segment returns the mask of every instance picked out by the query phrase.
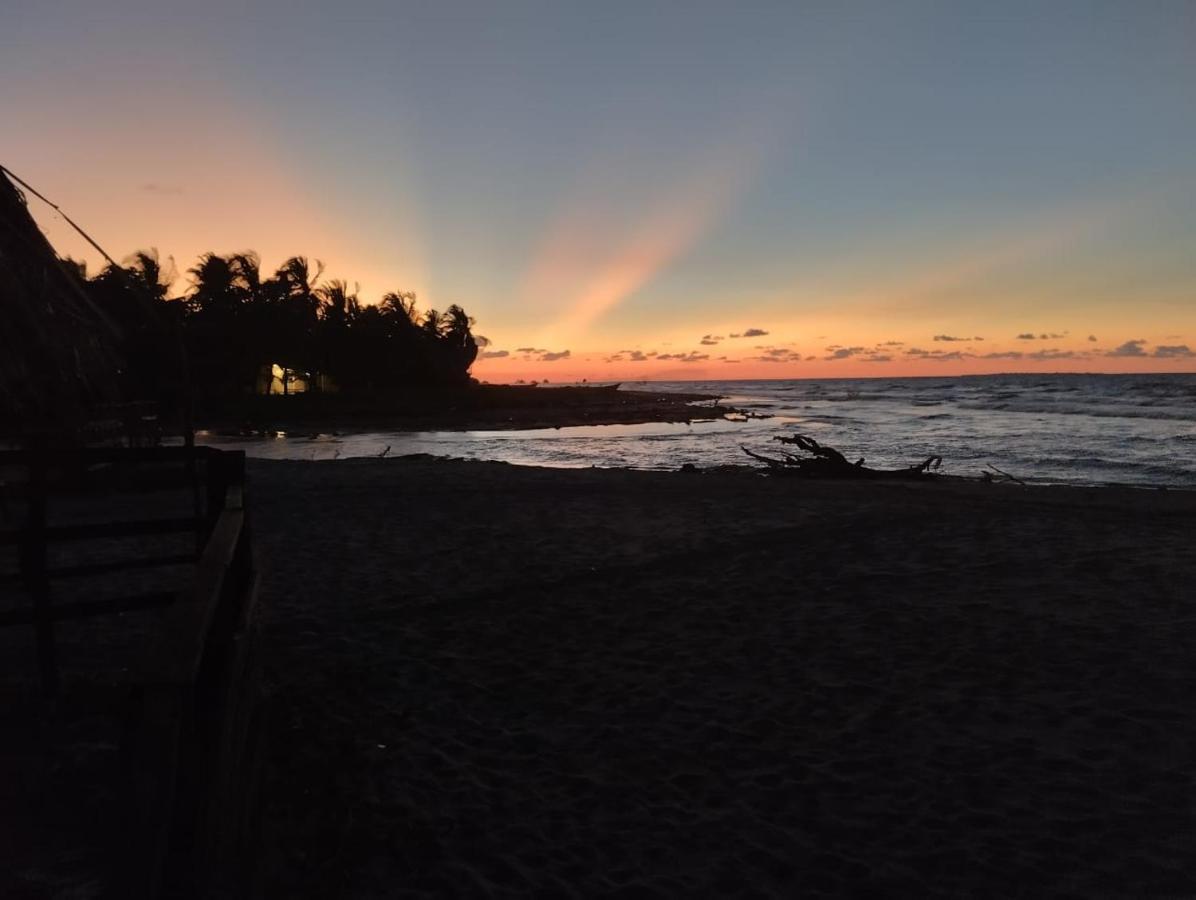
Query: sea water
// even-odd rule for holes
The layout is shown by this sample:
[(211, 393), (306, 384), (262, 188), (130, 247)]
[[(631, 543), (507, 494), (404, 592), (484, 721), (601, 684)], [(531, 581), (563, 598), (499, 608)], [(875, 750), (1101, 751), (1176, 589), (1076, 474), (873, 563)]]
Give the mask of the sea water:
[(943, 456), (943, 473), (975, 477), (991, 465), (1027, 482), (1132, 485), (1196, 488), (1196, 374), (1173, 375), (1007, 375), (936, 378), (655, 382), (624, 385), (630, 389), (709, 393), (757, 418), (686, 423), (567, 427), (518, 431), (394, 432), (294, 435), (235, 441), (204, 435), (205, 443), (245, 449), (249, 456), (296, 459), (330, 459), (420, 453), (544, 466), (674, 469), (688, 462), (700, 467), (751, 463), (742, 446), (768, 455), (782, 448), (773, 438), (801, 432), (838, 449), (852, 461), (862, 457), (870, 467), (895, 467), (918, 463), (930, 455)]

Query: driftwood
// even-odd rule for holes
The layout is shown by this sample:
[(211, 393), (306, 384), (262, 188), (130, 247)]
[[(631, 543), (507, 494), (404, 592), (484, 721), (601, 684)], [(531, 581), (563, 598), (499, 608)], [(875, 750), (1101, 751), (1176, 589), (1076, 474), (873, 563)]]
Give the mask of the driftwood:
[(809, 455), (804, 455), (783, 451), (781, 457), (771, 457), (754, 452), (746, 447), (741, 447), (748, 456), (765, 463), (770, 474), (823, 478), (869, 479), (874, 478), (911, 479), (934, 477), (943, 462), (941, 456), (931, 456), (921, 463), (898, 469), (886, 470), (866, 468), (863, 457), (852, 464), (838, 450), (821, 444), (812, 437), (796, 434), (792, 437), (775, 437), (776, 441), (797, 447)]
[(981, 470), (981, 480), (987, 483), (991, 483), (1012, 482), (1020, 485), (1025, 486), (1025, 482), (1009, 473), (994, 466), (990, 463), (987, 468), (993, 471)]

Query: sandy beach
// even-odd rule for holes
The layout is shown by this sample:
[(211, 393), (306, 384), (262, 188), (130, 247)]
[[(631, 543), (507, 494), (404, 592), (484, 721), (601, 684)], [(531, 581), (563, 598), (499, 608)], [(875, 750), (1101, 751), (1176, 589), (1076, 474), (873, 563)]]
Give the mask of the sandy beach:
[(744, 471), (693, 474), (533, 469), (422, 458), (321, 463), (253, 462), (250, 469), (257, 540), (265, 563), (265, 642), (272, 727), (264, 805), (263, 894), (275, 897), (513, 896), (1186, 896), (1196, 892), (1192, 759), (1196, 756), (1196, 615), (1194, 609), (1196, 494), (1176, 492), (970, 484), (851, 484), (771, 480)]

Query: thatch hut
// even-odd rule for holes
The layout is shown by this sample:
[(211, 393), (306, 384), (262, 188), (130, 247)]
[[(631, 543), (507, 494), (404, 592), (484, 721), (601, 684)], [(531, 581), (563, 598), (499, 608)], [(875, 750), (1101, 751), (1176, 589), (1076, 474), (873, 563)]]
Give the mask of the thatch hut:
[(96, 403), (115, 399), (119, 362), (117, 329), (86, 295), (76, 275), (59, 258), (28, 212), (25, 198), (0, 167), (0, 432), (10, 436), (41, 432), (74, 431)]

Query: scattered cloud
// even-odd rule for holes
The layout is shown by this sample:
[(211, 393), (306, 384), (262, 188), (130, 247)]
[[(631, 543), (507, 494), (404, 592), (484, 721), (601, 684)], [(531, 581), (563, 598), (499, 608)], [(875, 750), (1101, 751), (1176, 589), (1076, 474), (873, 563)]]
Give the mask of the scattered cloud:
[(629, 362), (643, 362), (648, 359), (648, 355), (646, 355), (642, 352), (637, 350), (635, 351), (631, 351), (627, 357)]
[(533, 354), (547, 352), (543, 350), (532, 347), (521, 347), (516, 349), (516, 353), (527, 354)]
[(718, 345), (719, 341), (707, 337), (700, 340), (700, 344), (706, 346), (714, 346)]
[(1023, 357), (1023, 353), (1019, 351), (1006, 351), (1004, 352), (992, 352), (984, 355), (979, 358), (988, 359), (1020, 359)]
[(661, 360), (672, 360), (687, 363), (699, 362), (710, 358), (708, 354), (702, 354), (695, 351), (691, 351), (688, 353), (664, 354), (660, 354), (656, 357)]
[(1016, 336), (1018, 340), (1037, 340), (1035, 333), (1021, 333)]
[(900, 347), (905, 345), (905, 342), (899, 341), (886, 341), (878, 346), (891, 347)]
[(947, 352), (938, 350), (932, 351), (928, 351), (914, 346), (905, 352), (905, 356), (938, 361), (956, 361), (968, 358), (975, 358), (974, 354), (957, 351)]
[(886, 363), (892, 361), (892, 356), (885, 354), (873, 354), (873, 355), (861, 358), (865, 362)]
[(559, 352), (542, 352), (539, 359), (544, 362), (550, 362), (570, 358), (571, 354), (570, 350), (567, 349)]
[(1147, 342), (1141, 339), (1129, 340), (1108, 352), (1107, 356), (1118, 357), (1144, 357), (1148, 355), (1142, 346)]
[(494, 351), (484, 351), (480, 353), (480, 357), (484, 359), (497, 358), (506, 358), (511, 354), (506, 350), (496, 350)]
[(1028, 354), (1026, 358), (1037, 360), (1046, 360), (1069, 359), (1075, 358), (1078, 355), (1073, 351), (1066, 351), (1053, 348), (1049, 348)]
[(800, 362), (803, 358), (800, 352), (789, 348), (781, 347), (762, 347), (763, 355), (750, 358), (756, 361), (771, 363), (779, 363)]
[(866, 348), (862, 347), (846, 347), (832, 346), (826, 348), (829, 353), (824, 359), (830, 361), (849, 358), (861, 353), (865, 352)]
[(1191, 350), (1188, 345), (1160, 345), (1155, 347), (1152, 355), (1157, 358), (1189, 358), (1196, 357), (1196, 353)]
[(1096, 336), (1091, 334), (1090, 334), (1087, 339), (1090, 342), (1096, 342), (1097, 340)]
[(731, 334), (730, 338), (749, 338), (766, 336), (770, 333), (766, 330), (758, 328), (750, 328), (739, 334)]
[(937, 342), (959, 342), (984, 341), (984, 337), (961, 337), (944, 334), (934, 335), (933, 340)]

